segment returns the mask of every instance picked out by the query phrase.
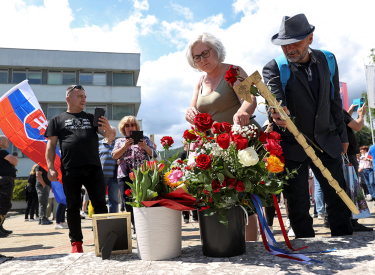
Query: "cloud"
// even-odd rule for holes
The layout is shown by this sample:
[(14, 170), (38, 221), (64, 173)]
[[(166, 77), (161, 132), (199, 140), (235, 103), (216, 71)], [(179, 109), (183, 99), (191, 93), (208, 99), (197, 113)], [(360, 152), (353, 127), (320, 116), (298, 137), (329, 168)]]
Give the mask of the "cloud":
[(188, 20), (193, 20), (193, 14), (188, 7), (184, 7), (182, 6), (171, 2), (171, 5), (172, 9), (183, 16)]
[(76, 11), (78, 12), (82, 10), (82, 8), (78, 8)]
[(149, 15), (144, 16), (142, 12), (148, 9), (148, 1), (134, 1), (134, 11), (130, 16), (110, 27), (108, 25), (102, 26), (87, 23), (84, 27), (76, 28), (71, 28), (70, 24), (76, 19), (67, 0), (44, 0), (44, 4), (39, 6), (27, 5), (25, 1), (19, 0), (13, 1), (2, 1), (0, 5), (0, 24), (5, 26), (12, 22), (12, 28), (3, 28), (1, 32), (2, 38), (1, 47), (12, 48), (46, 49), (65, 50), (91, 51), (104, 52), (141, 52), (138, 40), (139, 36), (149, 34), (152, 30), (152, 26), (156, 24), (157, 20), (155, 16)]

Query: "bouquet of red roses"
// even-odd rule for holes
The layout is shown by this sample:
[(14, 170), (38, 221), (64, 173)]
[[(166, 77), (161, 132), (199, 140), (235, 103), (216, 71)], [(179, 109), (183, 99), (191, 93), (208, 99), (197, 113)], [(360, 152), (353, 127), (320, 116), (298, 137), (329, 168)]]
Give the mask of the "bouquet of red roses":
[[(195, 127), (185, 131), (183, 136), (191, 145), (188, 159), (184, 161), (178, 161), (169, 172), (169, 177), (172, 181), (184, 186), (190, 194), (194, 196), (202, 207), (209, 208), (208, 215), (217, 212), (221, 223), (227, 224), (226, 218), (230, 208), (236, 205), (242, 205), (250, 214), (254, 213), (255, 209), (250, 198), (250, 194), (257, 194), (265, 207), (273, 200), (271, 194), (279, 194), (282, 190), (286, 178), (291, 177), (294, 172), (284, 171), (284, 165), (285, 161), (282, 155), (282, 149), (280, 145), (280, 134), (273, 132), (267, 134), (258, 130), (255, 125), (243, 126), (229, 124), (225, 122), (221, 123), (214, 123), (210, 115), (205, 113), (199, 113), (195, 119)], [(213, 136), (208, 135), (209, 130)]]

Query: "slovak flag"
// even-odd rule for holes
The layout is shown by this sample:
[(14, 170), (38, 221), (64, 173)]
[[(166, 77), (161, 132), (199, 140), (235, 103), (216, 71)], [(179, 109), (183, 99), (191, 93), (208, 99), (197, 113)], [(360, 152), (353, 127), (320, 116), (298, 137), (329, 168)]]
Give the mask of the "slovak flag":
[[(28, 83), (28, 80), (25, 80), (12, 88), (0, 98), (0, 128), (13, 145), (20, 149), (24, 154), (48, 172), (45, 156), (47, 145), (47, 140), (44, 136), (48, 123), (46, 118), (31, 88)], [(59, 175), (59, 182), (52, 182), (53, 191), (57, 202), (66, 204), (66, 198), (61, 184), (60, 153), (56, 147), (55, 168)]]

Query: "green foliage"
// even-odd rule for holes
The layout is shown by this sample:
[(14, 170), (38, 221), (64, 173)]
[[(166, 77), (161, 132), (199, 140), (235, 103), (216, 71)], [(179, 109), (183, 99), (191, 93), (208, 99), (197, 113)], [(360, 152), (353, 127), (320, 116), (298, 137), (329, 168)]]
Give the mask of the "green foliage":
[(361, 131), (355, 132), (356, 137), (357, 141), (359, 147), (364, 145), (368, 146), (372, 145), (372, 138), (371, 131), (370, 127), (364, 125)]
[(373, 59), (370, 61), (371, 66), (372, 65), (374, 65), (375, 63), (375, 48), (373, 48), (370, 50), (371, 54), (370, 53), (369, 58)]
[(21, 201), (26, 200), (26, 196), (22, 195), (22, 192), (27, 185), (28, 184), (27, 180), (22, 180), (16, 179), (15, 181), (15, 185), (12, 198), (13, 201)]
[[(179, 153), (183, 150), (183, 146), (178, 148), (172, 149), (170, 149), (166, 150), (165, 154), (166, 154), (165, 158), (169, 160), (171, 158), (172, 158), (171, 161), (172, 162), (176, 159), (177, 159)], [(164, 151), (159, 151), (161, 158), (164, 159)]]

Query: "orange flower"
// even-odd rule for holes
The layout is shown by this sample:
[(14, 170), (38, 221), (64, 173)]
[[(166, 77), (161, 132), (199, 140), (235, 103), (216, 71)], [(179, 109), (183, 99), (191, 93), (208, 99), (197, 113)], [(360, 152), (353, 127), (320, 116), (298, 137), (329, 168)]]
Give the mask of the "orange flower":
[(173, 189), (177, 187), (183, 183), (183, 181), (179, 181), (175, 183), (170, 182), (169, 178), (168, 177), (171, 172), (171, 171), (167, 172), (166, 172), (164, 176), (164, 183)]
[(276, 155), (270, 155), (267, 159), (266, 167), (269, 172), (274, 173), (278, 173), (283, 171), (285, 166)]

